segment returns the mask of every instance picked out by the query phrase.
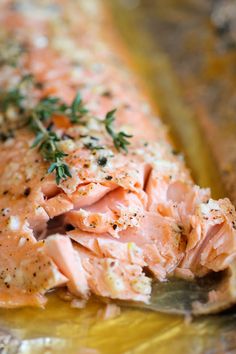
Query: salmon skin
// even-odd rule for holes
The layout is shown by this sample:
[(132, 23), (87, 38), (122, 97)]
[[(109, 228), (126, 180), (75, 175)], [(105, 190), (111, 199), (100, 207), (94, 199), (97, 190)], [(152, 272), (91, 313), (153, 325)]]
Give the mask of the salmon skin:
[(175, 153), (169, 141), (165, 127), (152, 110), (134, 77), (127, 68), (123, 58), (108, 36), (100, 4), (94, 0), (69, 2), (61, 0), (39, 2), (2, 0), (0, 6), (1, 42), (0, 65), (0, 135), (1, 139), (0, 158), (0, 224), (0, 306), (6, 308), (24, 306), (45, 306), (47, 292), (58, 287), (67, 287), (72, 297), (87, 299), (92, 294), (115, 299), (149, 302), (152, 286), (152, 280), (165, 281), (172, 275), (190, 279), (226, 269), (236, 256), (236, 216), (234, 207), (228, 199), (212, 200), (209, 189), (202, 189), (194, 184), (181, 155)]

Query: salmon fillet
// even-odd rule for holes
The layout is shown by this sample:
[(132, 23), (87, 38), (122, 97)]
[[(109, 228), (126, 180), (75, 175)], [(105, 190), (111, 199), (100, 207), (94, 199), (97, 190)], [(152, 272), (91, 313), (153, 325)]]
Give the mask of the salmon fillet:
[(59, 0), (38, 2), (2, 0), (0, 6), (0, 136), (1, 140), (0, 157), (0, 307), (44, 306), (47, 292), (58, 287), (66, 287), (75, 298), (87, 299), (91, 294), (117, 299), (149, 302), (153, 280), (165, 281), (172, 275), (191, 278), (203, 276), (210, 272), (218, 272), (227, 268), (236, 256), (236, 216), (234, 207), (228, 199), (212, 200), (209, 189), (203, 189), (195, 185), (181, 155), (176, 154), (169, 140), (166, 129), (148, 103), (133, 75), (127, 68), (122, 56), (106, 34), (106, 23), (99, 3), (95, 0), (70, 2)]

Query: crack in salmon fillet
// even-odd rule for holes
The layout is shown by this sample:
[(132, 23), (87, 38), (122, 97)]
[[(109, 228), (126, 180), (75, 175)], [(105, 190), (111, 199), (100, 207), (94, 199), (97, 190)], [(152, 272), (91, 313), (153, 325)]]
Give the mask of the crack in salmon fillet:
[[(0, 307), (44, 306), (47, 292), (58, 287), (67, 287), (73, 297), (87, 299), (91, 294), (116, 299), (139, 301), (149, 303), (153, 280), (164, 281), (173, 275), (190, 279), (226, 269), (236, 256), (236, 216), (234, 207), (228, 199), (212, 200), (209, 189), (203, 189), (195, 185), (181, 155), (175, 155), (165, 128), (148, 103), (133, 75), (129, 72), (122, 56), (106, 34), (106, 22), (100, 3), (95, 0), (69, 2), (58, 0), (39, 2), (2, 0), (0, 6), (0, 95), (7, 91), (9, 101), (0, 104), (0, 196)], [(49, 122), (45, 127), (46, 131), (58, 135), (57, 147), (63, 152), (63, 160), (71, 175), (56, 182), (54, 173), (48, 173), (49, 163), (37, 147), (32, 148), (35, 137), (31, 130), (19, 120), (27, 109), (32, 109), (42, 98), (62, 100), (65, 105), (71, 105), (78, 90), (82, 98), (87, 111), (85, 119), (74, 124), (66, 115), (49, 113)], [(129, 139), (128, 152), (118, 150), (103, 123), (104, 116), (116, 107), (115, 129), (125, 131)], [(24, 101), (14, 90), (24, 75), (32, 75), (35, 85), (30, 87), (23, 85), (20, 93), (28, 96)], [(15, 101), (22, 105), (19, 110), (13, 105)]]

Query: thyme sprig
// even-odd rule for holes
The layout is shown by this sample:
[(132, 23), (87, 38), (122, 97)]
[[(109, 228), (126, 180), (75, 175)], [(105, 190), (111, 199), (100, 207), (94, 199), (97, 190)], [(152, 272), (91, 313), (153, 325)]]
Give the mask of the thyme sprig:
[(66, 115), (72, 123), (78, 123), (84, 114), (88, 112), (83, 105), (82, 100), (78, 92), (70, 107), (69, 106), (56, 97), (46, 97), (40, 100), (32, 112), (29, 123), (31, 130), (35, 133), (36, 137), (31, 148), (37, 147), (43, 157), (47, 161), (52, 163), (49, 167), (48, 172), (49, 173), (55, 172), (56, 178), (56, 183), (59, 184), (62, 180), (66, 180), (68, 177), (72, 177), (69, 167), (64, 161), (64, 159), (67, 155), (59, 148), (58, 143), (60, 139), (54, 131), (50, 131), (50, 125), (47, 129), (43, 124), (56, 113)]
[(58, 144), (60, 139), (56, 133), (45, 128), (46, 127), (42, 124), (41, 117), (35, 112), (33, 112), (30, 121), (29, 125), (31, 129), (36, 135), (35, 139), (31, 147), (33, 148), (37, 147), (43, 157), (47, 161), (52, 163), (48, 169), (48, 173), (55, 171), (56, 179), (56, 183), (59, 184), (63, 180), (67, 179), (67, 177), (72, 177), (70, 170), (67, 164), (62, 160), (68, 155), (59, 149)]
[(128, 150), (127, 146), (131, 144), (130, 143), (127, 139), (132, 137), (133, 136), (122, 131), (118, 132), (118, 133), (114, 131), (113, 126), (114, 120), (115, 122), (115, 117), (116, 109), (113, 109), (107, 113), (104, 120), (105, 128), (109, 135), (112, 137), (115, 148), (119, 151), (122, 150), (124, 150), (127, 154)]
[(72, 124), (79, 123), (80, 123), (81, 119), (88, 113), (88, 111), (85, 107), (79, 92), (77, 93), (71, 105), (68, 105), (57, 97), (51, 96), (46, 97), (40, 100), (38, 104), (35, 108), (35, 111), (40, 115), (42, 120), (45, 120), (49, 118), (54, 114), (60, 114), (64, 115), (68, 117)]

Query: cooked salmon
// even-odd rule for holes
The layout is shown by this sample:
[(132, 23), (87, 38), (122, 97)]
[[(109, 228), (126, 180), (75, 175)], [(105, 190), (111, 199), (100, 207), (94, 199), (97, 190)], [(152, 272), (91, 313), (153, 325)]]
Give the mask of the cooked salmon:
[(228, 199), (213, 200), (209, 189), (203, 189), (195, 185), (181, 155), (176, 154), (170, 142), (166, 129), (149, 104), (134, 76), (128, 69), (123, 57), (106, 34), (106, 23), (102, 21), (103, 13), (96, 1), (72, 2), (57, 0), (39, 2), (2, 0), (0, 6), (0, 137), (1, 141), (0, 156), (0, 307), (45, 306), (48, 292), (59, 287), (67, 287), (73, 298), (81, 307), (92, 294), (115, 299), (149, 302), (153, 280), (166, 281), (172, 275), (190, 279), (203, 276), (210, 272), (218, 272), (227, 268), (236, 256), (236, 215), (234, 207)]

